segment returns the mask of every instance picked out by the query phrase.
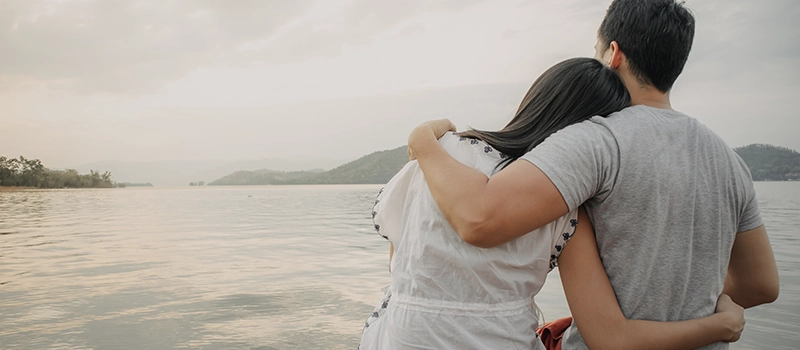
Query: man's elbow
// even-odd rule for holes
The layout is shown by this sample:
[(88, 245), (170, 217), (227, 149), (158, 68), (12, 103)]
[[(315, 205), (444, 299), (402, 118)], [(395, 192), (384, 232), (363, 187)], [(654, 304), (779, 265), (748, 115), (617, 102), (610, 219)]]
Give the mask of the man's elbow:
[(774, 283), (762, 283), (757, 286), (753, 286), (740, 292), (740, 297), (733, 300), (745, 308), (749, 308), (764, 304), (767, 304), (776, 301), (779, 295), (779, 284), (777, 281)]
[(773, 273), (769, 274), (765, 273), (765, 277), (760, 282), (755, 284), (751, 290), (753, 295), (752, 299), (755, 305), (765, 304), (774, 302), (778, 298), (780, 290), (780, 283), (777, 268)]
[(462, 239), (467, 243), (473, 246), (480, 248), (491, 248), (498, 246), (481, 234), (471, 230), (461, 235)]
[(472, 219), (470, 220), (465, 220), (456, 229), (460, 236), (466, 243), (479, 248), (492, 248), (497, 246), (500, 244), (494, 240), (496, 236), (490, 224), (487, 224), (487, 220), (478, 220)]
[(769, 283), (767, 286), (763, 286), (757, 293), (757, 300), (760, 301), (759, 304), (764, 304), (771, 303), (777, 300), (779, 293), (780, 288), (778, 280), (773, 283)]

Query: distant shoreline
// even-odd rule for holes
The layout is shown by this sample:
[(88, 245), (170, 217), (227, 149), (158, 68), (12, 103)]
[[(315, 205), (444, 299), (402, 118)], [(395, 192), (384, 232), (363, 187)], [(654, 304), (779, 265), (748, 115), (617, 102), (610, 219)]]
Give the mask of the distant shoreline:
[(38, 189), (34, 187), (18, 186), (0, 186), (0, 192), (12, 192), (29, 190), (33, 190)]

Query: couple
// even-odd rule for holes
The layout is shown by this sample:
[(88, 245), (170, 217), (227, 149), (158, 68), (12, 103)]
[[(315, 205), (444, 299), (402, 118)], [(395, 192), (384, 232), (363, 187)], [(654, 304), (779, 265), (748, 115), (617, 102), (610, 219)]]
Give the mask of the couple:
[[(416, 128), (409, 138), (409, 152), (418, 159), (406, 165), (381, 191), (372, 213), (379, 233), (391, 241), (390, 262), (393, 283), (365, 325), (360, 349), (542, 349), (562, 346), (566, 349), (638, 349), (727, 348), (727, 341), (737, 341), (744, 324), (742, 309), (776, 300), (779, 288), (777, 269), (748, 170), (739, 157), (716, 135), (694, 119), (670, 108), (669, 91), (686, 63), (694, 33), (694, 20), (688, 10), (674, 0), (613, 0), (599, 29), (595, 60), (578, 58), (561, 62), (544, 73), (531, 87), (512, 121), (499, 132), (472, 130), (457, 134), (449, 120), (428, 122)], [(558, 344), (536, 332), (540, 319), (534, 298), (557, 262), (573, 320)]]

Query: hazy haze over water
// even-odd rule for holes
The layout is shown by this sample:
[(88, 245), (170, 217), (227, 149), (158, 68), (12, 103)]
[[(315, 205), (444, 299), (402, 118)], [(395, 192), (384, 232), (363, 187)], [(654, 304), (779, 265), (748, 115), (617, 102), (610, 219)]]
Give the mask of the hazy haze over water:
[[(0, 155), (41, 159), (48, 167), (64, 168), (102, 161), (244, 160), (303, 156), (350, 160), (369, 153), (402, 146), (411, 128), (424, 120), (449, 117), (462, 129), (468, 126), (489, 129), (501, 128), (510, 118), (528, 87), (544, 69), (566, 58), (592, 55), (596, 31), (611, 0), (524, 1), (500, 0), (376, 2), (372, 0), (296, 1), (156, 1), (4, 0), (0, 4)], [(764, 142), (800, 150), (799, 125), (794, 101), (800, 94), (799, 6), (795, 0), (687, 0), (697, 19), (697, 33), (687, 67), (672, 92), (673, 106), (707, 124), (733, 146)]]

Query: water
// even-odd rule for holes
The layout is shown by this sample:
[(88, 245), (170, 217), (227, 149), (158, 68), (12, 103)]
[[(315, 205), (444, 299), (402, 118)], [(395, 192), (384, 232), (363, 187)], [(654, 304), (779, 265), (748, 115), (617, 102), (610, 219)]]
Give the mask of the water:
[(781, 289), (779, 299), (774, 303), (760, 306), (746, 311), (747, 325), (741, 341), (735, 344), (731, 349), (800, 349), (800, 182), (757, 182), (756, 187), (760, 208), (772, 245), (779, 271)]
[[(380, 297), (380, 288), (388, 283), (388, 244), (377, 236), (371, 228), (370, 208), (379, 186), (302, 186), (153, 188), (0, 192), (0, 349), (284, 349), (354, 349), (359, 339), (364, 320)], [(796, 228), (800, 222), (800, 183), (757, 183), (761, 207), (773, 243), (781, 276), (782, 294), (776, 303), (747, 311), (748, 324), (743, 339), (732, 349), (797, 349), (800, 339), (800, 245)], [(550, 279), (537, 299), (548, 320), (569, 315), (556, 273)]]

